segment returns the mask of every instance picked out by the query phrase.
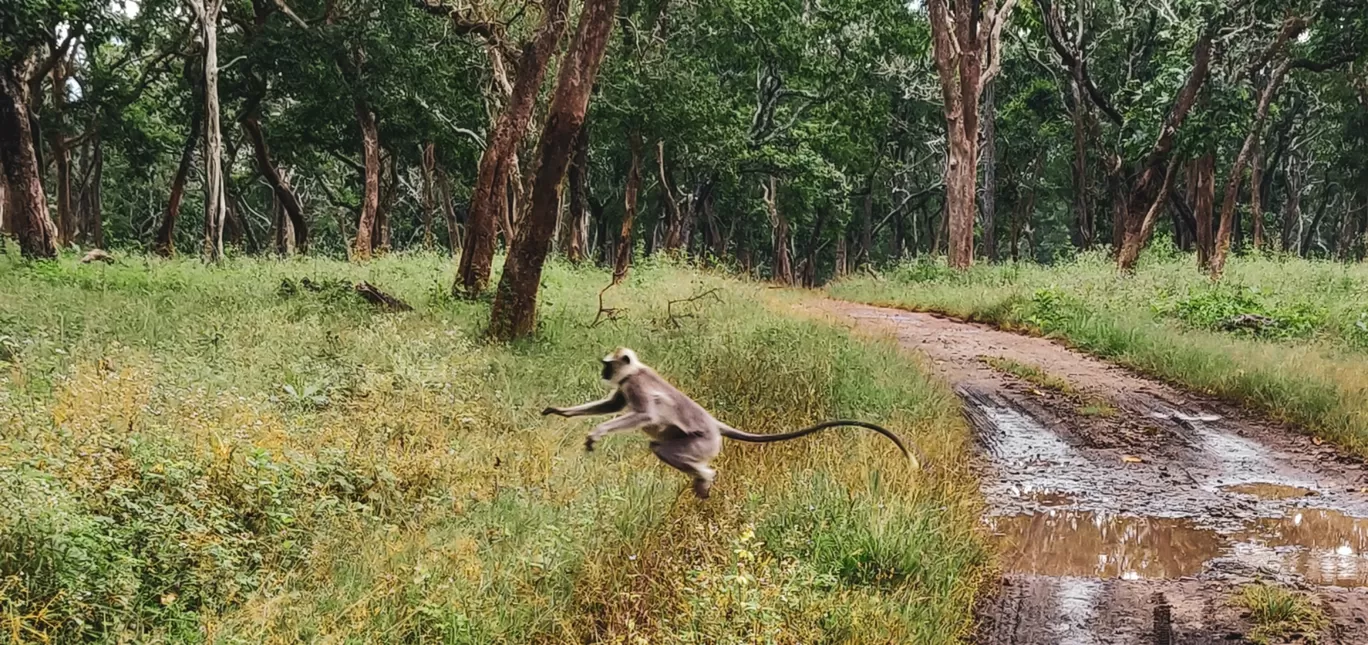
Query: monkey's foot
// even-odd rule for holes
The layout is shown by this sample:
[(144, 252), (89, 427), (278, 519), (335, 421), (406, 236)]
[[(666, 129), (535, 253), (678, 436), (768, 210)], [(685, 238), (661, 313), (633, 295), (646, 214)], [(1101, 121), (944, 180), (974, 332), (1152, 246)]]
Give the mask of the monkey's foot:
[(692, 489), (698, 499), (709, 499), (712, 482), (704, 479), (694, 479)]
[(597, 440), (594, 436), (587, 436), (584, 444), (586, 452), (593, 452), (595, 444)]

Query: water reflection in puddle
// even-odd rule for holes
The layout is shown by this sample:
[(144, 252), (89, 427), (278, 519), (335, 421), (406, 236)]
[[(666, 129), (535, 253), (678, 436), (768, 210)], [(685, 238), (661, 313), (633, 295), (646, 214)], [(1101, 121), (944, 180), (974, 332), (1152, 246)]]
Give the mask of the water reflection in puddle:
[(1175, 578), (1200, 574), (1204, 563), (1222, 553), (1223, 541), (1215, 532), (1196, 528), (1184, 520), (1122, 516), (1088, 512), (1051, 511), (1047, 513), (990, 518), (987, 522), (993, 531), (1004, 536), (1005, 556), (1004, 563), (1010, 571), (1056, 576), (1079, 576), (1133, 579)]
[(1242, 543), (1235, 546), (1236, 555), (1282, 572), (1302, 574), (1309, 583), (1350, 587), (1368, 586), (1368, 527), (1368, 519), (1350, 517), (1335, 511), (1319, 509), (1296, 509), (1283, 518), (1257, 520), (1236, 538)]
[(1197, 528), (1188, 520), (1125, 516), (1083, 511), (1047, 511), (1042, 513), (987, 518), (988, 527), (1003, 540), (1004, 567), (1011, 572), (1053, 576), (1136, 579), (1171, 579), (1200, 574), (1206, 563), (1220, 556), (1232, 556), (1237, 561), (1284, 574), (1298, 574), (1311, 584), (1350, 587), (1368, 586), (1368, 519), (1350, 517), (1335, 511), (1320, 509), (1297, 509), (1285, 517), (1256, 519), (1240, 532), (1227, 537), (1210, 530)]
[(1253, 482), (1223, 486), (1221, 490), (1228, 492), (1253, 496), (1260, 499), (1273, 500), (1281, 500), (1298, 498), (1316, 494), (1310, 489), (1294, 486), (1262, 482)]

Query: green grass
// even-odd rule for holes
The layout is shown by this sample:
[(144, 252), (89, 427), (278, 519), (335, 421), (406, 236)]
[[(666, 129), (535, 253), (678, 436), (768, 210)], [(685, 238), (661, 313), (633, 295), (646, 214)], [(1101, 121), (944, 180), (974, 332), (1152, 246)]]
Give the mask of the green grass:
[[(489, 304), (448, 298), (452, 262), (436, 255), (389, 256), (363, 266), (306, 257), (288, 261), (231, 259), (222, 267), (125, 255), (115, 266), (21, 262), (11, 252), (0, 256), (0, 615), (13, 640), (256, 643), (260, 642), (635, 643), (953, 642), (968, 630), (989, 559), (976, 526), (979, 500), (962, 455), (972, 448), (953, 395), (887, 343), (853, 339), (837, 328), (773, 314), (764, 287), (649, 261), (605, 297), (607, 305), (626, 308), (620, 320), (590, 328), (607, 273), (551, 263), (545, 276), (539, 336), (508, 346), (482, 340)], [(801, 441), (767, 446), (728, 444), (711, 501), (692, 500), (686, 478), (658, 464), (640, 436), (614, 436), (586, 455), (581, 442), (594, 420), (539, 417), (542, 406), (581, 403), (602, 394), (596, 361), (618, 344), (629, 346), (730, 424), (769, 433), (831, 416), (853, 416), (883, 423), (918, 445), (930, 463), (917, 472), (881, 436), (839, 430)], [(380, 313), (342, 289), (281, 289), (302, 279), (370, 282), (414, 305), (413, 313)], [(666, 303), (714, 288), (721, 295), (686, 307), (693, 316), (666, 320)]]
[[(1233, 257), (1223, 283), (1215, 284), (1196, 270), (1193, 257), (1157, 253), (1146, 255), (1134, 275), (1120, 275), (1102, 254), (1089, 254), (1057, 266), (1019, 265), (978, 266), (962, 274), (930, 262), (910, 262), (878, 276), (853, 276), (827, 288), (832, 297), (915, 310), (927, 310), (1062, 339), (1078, 349), (1123, 364), (1161, 380), (1251, 406), (1368, 456), (1368, 331), (1368, 266), (1283, 258)], [(1226, 329), (1222, 322), (1247, 312), (1274, 319), (1274, 326), (1264, 330)]]
[(1304, 642), (1314, 642), (1319, 632), (1325, 628), (1329, 622), (1323, 611), (1304, 594), (1281, 587), (1262, 584), (1250, 584), (1240, 589), (1233, 599), (1235, 605), (1248, 610), (1250, 619), (1255, 626), (1246, 636), (1251, 642), (1259, 644), (1285, 642), (1284, 638), (1297, 633), (1305, 638)]

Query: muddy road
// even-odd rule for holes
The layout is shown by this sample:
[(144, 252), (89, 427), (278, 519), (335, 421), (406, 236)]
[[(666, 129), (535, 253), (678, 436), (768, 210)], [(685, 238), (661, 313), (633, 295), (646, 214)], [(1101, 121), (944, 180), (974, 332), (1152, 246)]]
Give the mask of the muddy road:
[(1316, 595), (1333, 624), (1318, 636), (1320, 642), (1368, 643), (1368, 518), (1368, 490), (1368, 474), (1362, 461), (1235, 407), (1168, 387), (1051, 342), (932, 315), (826, 300), (819, 304), (828, 315), (860, 330), (894, 335), (904, 347), (922, 352), (955, 387), (978, 434), (982, 489), (989, 508), (984, 523), (1004, 543), (1000, 591), (980, 609), (981, 643), (1239, 643), (1251, 627), (1243, 609), (1231, 605), (1231, 593), (1252, 581), (1278, 582)]

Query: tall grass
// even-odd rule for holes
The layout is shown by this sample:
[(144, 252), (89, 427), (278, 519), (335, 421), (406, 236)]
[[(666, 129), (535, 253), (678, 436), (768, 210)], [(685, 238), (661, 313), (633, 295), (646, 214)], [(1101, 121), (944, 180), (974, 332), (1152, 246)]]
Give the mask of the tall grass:
[[(916, 310), (928, 310), (1057, 337), (1082, 350), (1121, 363), (1157, 378), (1261, 409), (1368, 457), (1368, 318), (1368, 264), (1352, 265), (1278, 257), (1232, 258), (1224, 281), (1216, 285), (1196, 270), (1192, 256), (1158, 253), (1147, 255), (1134, 275), (1120, 275), (1102, 254), (1089, 254), (1057, 266), (1018, 264), (976, 267), (968, 272), (954, 272), (937, 263), (913, 261), (879, 276), (857, 276), (832, 285), (827, 291), (835, 297)], [(1230, 326), (1240, 314), (1255, 314), (1268, 324), (1251, 327)]]
[[(951, 642), (966, 632), (986, 561), (972, 476), (957, 457), (970, 448), (952, 396), (909, 360), (888, 360), (892, 349), (816, 323), (777, 317), (763, 307), (763, 288), (673, 266), (647, 263), (605, 298), (625, 311), (619, 320), (591, 328), (605, 272), (551, 264), (545, 277), (540, 334), (532, 341), (503, 346), (482, 340), (489, 304), (449, 299), (450, 261), (435, 255), (390, 256), (362, 266), (318, 259), (231, 259), (222, 266), (130, 256), (113, 266), (21, 263), (11, 254), (0, 257), (0, 618), (17, 640), (258, 643), (306, 641), (496, 643)], [(684, 477), (658, 464), (639, 437), (617, 436), (585, 455), (581, 438), (595, 421), (545, 419), (536, 411), (601, 396), (595, 360), (616, 345), (627, 345), (734, 426), (767, 433), (834, 415), (866, 417), (900, 432), (927, 453), (931, 467), (916, 472), (877, 434), (836, 431), (791, 444), (726, 447), (711, 501), (693, 501)], [(368, 280), (414, 305), (414, 313), (381, 314), (347, 292), (343, 281)], [(673, 307), (689, 317), (666, 318), (666, 302), (715, 288), (723, 299)], [(319, 292), (299, 287), (305, 277), (324, 285)]]

